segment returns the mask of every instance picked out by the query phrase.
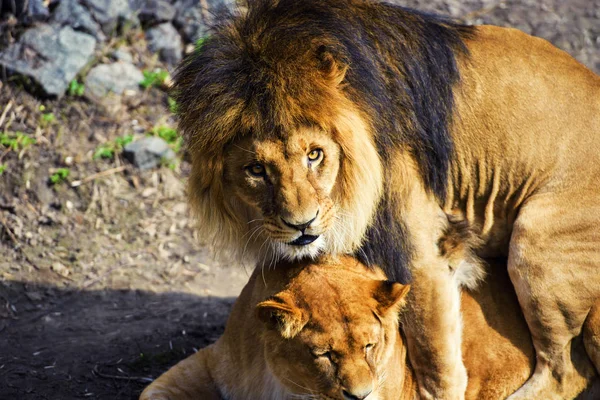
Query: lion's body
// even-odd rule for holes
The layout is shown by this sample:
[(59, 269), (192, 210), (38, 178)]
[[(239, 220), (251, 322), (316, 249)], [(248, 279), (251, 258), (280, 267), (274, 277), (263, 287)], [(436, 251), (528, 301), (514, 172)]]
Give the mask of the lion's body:
[[(236, 302), (229, 318), (225, 332), (217, 342), (189, 357), (160, 377), (144, 391), (141, 400), (237, 400), (260, 399), (282, 400), (295, 398), (286, 386), (294, 385), (292, 381), (304, 386), (303, 377), (286, 374), (292, 364), (302, 364), (304, 360), (291, 345), (283, 342), (281, 351), (288, 357), (268, 361), (271, 343), (264, 337), (268, 329), (255, 316), (254, 309), (259, 303), (300, 278), (284, 271), (269, 270), (264, 273), (265, 286), (262, 273), (256, 271)], [(513, 291), (506, 288), (511, 282), (499, 263), (486, 281), (475, 291), (462, 293), (462, 310), (465, 327), (463, 343), (464, 362), (470, 375), (466, 398), (474, 400), (504, 399), (524, 382), (531, 373), (534, 363), (534, 353), (530, 335)], [(419, 400), (411, 368), (408, 364), (405, 345), (397, 329), (389, 339), (393, 344), (393, 353), (378, 367), (386, 372), (385, 385), (369, 396), (367, 400)], [(323, 302), (316, 296), (312, 296), (306, 306), (316, 312), (335, 316), (326, 327), (325, 336), (348, 335), (347, 331), (334, 331), (343, 319), (353, 317), (344, 313), (352, 307), (359, 308), (357, 304), (348, 304), (347, 298), (342, 298), (341, 303)], [(346, 278), (330, 289), (335, 291), (342, 287), (359, 292), (366, 283), (364, 277), (357, 279), (357, 273), (373, 280), (384, 276), (378, 271), (369, 271), (347, 258), (341, 268), (349, 272)], [(332, 265), (320, 265), (305, 275), (316, 277), (322, 285), (332, 281), (321, 278), (332, 270)], [(587, 322), (588, 331), (597, 331), (600, 326), (600, 312)], [(355, 323), (349, 329), (359, 331), (363, 328), (360, 323)], [(311, 283), (304, 283), (307, 289), (314, 290)], [(272, 374), (274, 370), (281, 372), (280, 378)], [(591, 334), (586, 337), (597, 340), (597, 335)], [(599, 392), (589, 392), (590, 399)], [(338, 307), (345, 311), (337, 313)]]
[(480, 245), (472, 250), (483, 256), (507, 255), (509, 272), (536, 347), (536, 373), (513, 398), (573, 398), (594, 372), (588, 361), (571, 352), (571, 340), (579, 334), (594, 301), (600, 294), (600, 79), (565, 53), (542, 40), (511, 29), (486, 26), (470, 28), (386, 4), (360, 0), (254, 0), (246, 13), (226, 19), (201, 50), (182, 66), (174, 82), (182, 128), (189, 140), (193, 164), (189, 196), (202, 219), (204, 237), (268, 266), (281, 258), (295, 259), (322, 254), (354, 254), (367, 264), (380, 264), (390, 279), (405, 282), (412, 277), (411, 301), (403, 320), (409, 352), (423, 398), (461, 399), (466, 387), (466, 373), (462, 364), (459, 286), (474, 287), (483, 274), (473, 257), (453, 262), (439, 252), (438, 242), (453, 218), (465, 221), (477, 232)]

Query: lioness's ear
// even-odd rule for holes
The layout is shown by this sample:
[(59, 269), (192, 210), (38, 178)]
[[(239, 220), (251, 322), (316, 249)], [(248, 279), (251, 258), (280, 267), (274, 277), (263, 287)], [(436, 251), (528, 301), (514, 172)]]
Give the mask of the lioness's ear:
[(395, 283), (390, 281), (378, 281), (375, 285), (373, 296), (378, 303), (378, 312), (383, 315), (384, 314), (391, 310), (397, 312), (404, 303), (406, 296), (410, 290), (410, 285), (403, 285), (399, 283)]
[(331, 49), (324, 45), (317, 46), (317, 55), (318, 67), (325, 79), (333, 85), (338, 86), (344, 79), (349, 66), (337, 57)]
[(287, 296), (280, 294), (260, 303), (256, 307), (256, 313), (259, 319), (271, 329), (276, 329), (285, 339), (290, 339), (299, 333), (307, 322), (307, 318), (300, 308), (296, 307)]

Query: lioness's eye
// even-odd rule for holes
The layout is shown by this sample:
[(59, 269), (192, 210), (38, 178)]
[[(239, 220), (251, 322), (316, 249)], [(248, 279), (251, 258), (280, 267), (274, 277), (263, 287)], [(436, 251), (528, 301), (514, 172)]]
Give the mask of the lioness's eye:
[(263, 165), (258, 163), (250, 166), (245, 169), (252, 175), (257, 177), (261, 177), (265, 175), (265, 169)]
[(308, 153), (308, 156), (307, 156), (310, 163), (313, 163), (321, 159), (323, 154), (323, 151), (320, 149), (315, 149)]
[(366, 345), (365, 348), (367, 350), (368, 350), (372, 349), (375, 345), (374, 343), (370, 343)]

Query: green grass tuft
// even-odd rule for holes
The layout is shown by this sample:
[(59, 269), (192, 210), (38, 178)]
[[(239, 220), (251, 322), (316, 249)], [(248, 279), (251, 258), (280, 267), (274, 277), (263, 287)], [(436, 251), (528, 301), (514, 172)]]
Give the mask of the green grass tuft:
[(168, 78), (169, 74), (166, 70), (159, 69), (154, 71), (149, 71), (147, 70), (143, 71), (144, 79), (139, 83), (142, 87), (146, 89), (155, 86), (159, 86), (163, 85), (166, 79)]
[(1, 145), (14, 151), (20, 151), (25, 149), (31, 145), (36, 143), (36, 139), (30, 137), (22, 132), (18, 132), (12, 133), (4, 132), (0, 134), (0, 145)]
[(125, 146), (133, 141), (133, 135), (129, 134), (121, 137), (117, 137), (114, 141), (108, 142), (97, 147), (96, 151), (94, 152), (93, 159), (103, 158), (104, 159), (113, 159), (116, 153), (122, 151)]
[(80, 83), (75, 79), (70, 82), (68, 92), (69, 95), (75, 97), (82, 97), (85, 91), (85, 85), (82, 83)]
[(58, 168), (49, 178), (50, 182), (55, 185), (64, 182), (69, 175), (71, 171), (67, 168)]

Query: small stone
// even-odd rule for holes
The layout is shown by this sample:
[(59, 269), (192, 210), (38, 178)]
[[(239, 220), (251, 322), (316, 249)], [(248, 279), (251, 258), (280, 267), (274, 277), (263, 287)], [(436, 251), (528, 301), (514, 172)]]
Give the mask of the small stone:
[(161, 163), (171, 161), (177, 157), (166, 141), (159, 137), (149, 136), (126, 145), (123, 153), (124, 157), (134, 164), (137, 167), (143, 170), (153, 168), (160, 165)]
[(112, 54), (112, 56), (115, 60), (122, 61), (126, 63), (133, 63), (133, 58), (130, 52), (127, 51), (122, 48), (118, 48), (120, 49), (116, 49)]
[(120, 95), (129, 90), (139, 91), (139, 84), (144, 78), (142, 72), (131, 64), (123, 62), (117, 62), (112, 64), (101, 64), (93, 68), (88, 74), (85, 81), (86, 85), (85, 92), (86, 96), (96, 99), (102, 99), (110, 93)]
[(209, 27), (208, 29), (209, 15), (208, 10), (203, 10), (199, 0), (179, 0), (174, 3), (174, 5), (177, 10), (177, 14), (174, 20), (174, 24), (181, 30), (185, 40), (194, 43), (208, 35)]
[(34, 301), (38, 301), (42, 300), (43, 297), (41, 293), (39, 292), (26, 292), (25, 294), (29, 299), (30, 300), (36, 302)]
[(68, 276), (70, 272), (69, 269), (59, 262), (54, 262), (51, 267), (52, 270), (60, 275), (64, 277), (66, 277)]
[(96, 43), (95, 39), (90, 35), (75, 31), (70, 27), (64, 27), (43, 24), (28, 30), (23, 34), (18, 42), (0, 54), (0, 65), (4, 65), (9, 71), (30, 77), (39, 84), (46, 94), (56, 96), (62, 96), (70, 83), (81, 69), (92, 59)]
[(181, 37), (177, 31), (171, 23), (164, 23), (150, 29), (146, 33), (146, 37), (148, 41), (148, 47), (151, 52), (158, 53), (161, 60), (172, 66), (174, 66), (181, 61), (183, 48)]
[(32, 21), (42, 21), (49, 17), (50, 13), (44, 1), (42, 0), (29, 0), (27, 10), (27, 17)]
[(135, 11), (131, 6), (129, 0), (82, 0), (83, 5), (89, 9), (93, 17), (101, 26), (104, 33), (108, 35), (111, 35), (115, 33), (120, 24), (126, 21), (137, 23), (137, 19), (135, 16)]
[(74, 205), (71, 201), (67, 200), (65, 203), (65, 205), (66, 209), (70, 211), (71, 210), (73, 210), (74, 206)]
[(138, 16), (141, 22), (152, 25), (165, 22), (170, 22), (175, 17), (176, 11), (175, 7), (168, 2), (163, 0), (147, 0), (144, 5), (141, 9)]
[(52, 21), (59, 24), (71, 26), (73, 29), (87, 33), (95, 37), (99, 41), (105, 41), (106, 37), (98, 23), (94, 21), (88, 9), (84, 7), (76, 0), (61, 0), (58, 4), (52, 15)]
[(156, 194), (158, 192), (156, 188), (148, 187), (150, 188), (146, 188), (142, 191), (141, 195), (143, 198), (147, 198), (152, 196)]

